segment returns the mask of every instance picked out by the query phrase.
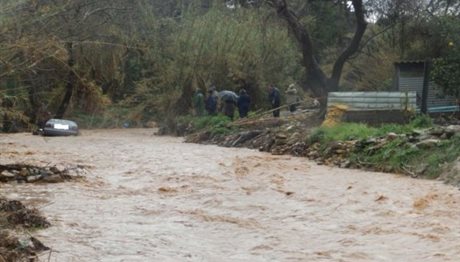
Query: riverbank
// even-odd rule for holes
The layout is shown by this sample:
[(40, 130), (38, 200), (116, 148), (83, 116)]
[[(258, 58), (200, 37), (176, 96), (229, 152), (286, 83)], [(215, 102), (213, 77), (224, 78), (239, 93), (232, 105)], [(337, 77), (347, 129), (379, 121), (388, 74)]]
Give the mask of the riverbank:
[[(435, 125), (428, 117), (417, 117), (407, 124), (400, 125), (394, 124), (386, 124), (376, 127), (353, 123), (339, 123), (327, 126), (321, 126), (314, 113), (306, 111), (302, 113), (290, 115), (278, 119), (269, 117), (254, 119), (246, 119), (214, 125), (212, 120), (207, 121), (208, 125), (195, 126), (196, 121), (207, 122), (202, 119), (190, 118), (188, 123), (179, 125), (187, 127), (186, 131), (181, 131), (187, 142), (206, 144), (213, 144), (226, 147), (242, 147), (256, 149), (276, 155), (289, 155), (306, 157), (321, 165), (409, 175), (409, 176), (433, 179), (441, 179), (452, 185), (460, 186), (460, 174), (459, 170), (460, 152), (460, 125)], [(221, 132), (214, 132), (218, 127)]]

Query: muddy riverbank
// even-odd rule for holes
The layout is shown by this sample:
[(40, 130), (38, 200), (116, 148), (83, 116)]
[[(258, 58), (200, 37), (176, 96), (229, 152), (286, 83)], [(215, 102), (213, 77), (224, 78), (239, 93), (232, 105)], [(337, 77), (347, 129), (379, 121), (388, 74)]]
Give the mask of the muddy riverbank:
[(460, 210), (460, 190), (437, 181), (417, 180), (402, 176), (318, 166), (304, 158), (271, 155), (251, 150), (182, 143), (180, 138), (152, 136), (153, 131), (148, 129), (84, 131), (81, 137), (45, 138), (25, 134), (0, 135), (0, 164), (25, 163), (29, 164), (65, 166), (84, 165), (88, 171), (84, 180), (53, 184), (0, 184), (0, 193), (10, 199), (17, 199), (29, 204), (38, 204), (53, 226), (37, 233), (42, 242), (53, 249), (53, 261), (314, 261), (458, 261), (460, 257)]

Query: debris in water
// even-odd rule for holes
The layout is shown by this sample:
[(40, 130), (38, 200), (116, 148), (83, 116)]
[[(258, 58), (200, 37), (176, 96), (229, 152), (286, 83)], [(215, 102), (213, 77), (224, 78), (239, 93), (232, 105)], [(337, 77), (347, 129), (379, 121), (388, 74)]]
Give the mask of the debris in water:
[(8, 165), (0, 165), (0, 182), (7, 183), (13, 182), (22, 183), (59, 183), (71, 180), (80, 179), (84, 178), (79, 174), (86, 173), (86, 168), (79, 166), (60, 169), (55, 166), (49, 167), (43, 167), (24, 164), (12, 164)]
[(37, 255), (41, 252), (51, 250), (38, 239), (27, 234), (20, 228), (42, 228), (49, 227), (50, 223), (43, 217), (37, 209), (30, 209), (24, 206), (20, 201), (13, 200), (9, 200), (0, 197), (0, 262), (7, 261), (29, 261), (34, 262), (39, 260)]
[(384, 196), (385, 195), (381, 195), (376, 199), (375, 200), (376, 202), (380, 202), (388, 200), (388, 197)]

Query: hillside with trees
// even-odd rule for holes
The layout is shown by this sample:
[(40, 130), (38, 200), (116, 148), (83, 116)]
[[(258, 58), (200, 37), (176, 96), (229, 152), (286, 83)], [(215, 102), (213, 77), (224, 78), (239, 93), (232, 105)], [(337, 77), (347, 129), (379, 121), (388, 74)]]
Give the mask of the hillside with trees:
[(86, 126), (100, 127), (120, 126), (121, 121), (130, 121), (134, 126), (187, 114), (191, 112), (191, 97), (196, 87), (205, 90), (214, 84), (218, 89), (238, 90), (244, 87), (253, 98), (255, 110), (267, 107), (266, 98), (266, 87), (271, 82), (283, 90), (291, 83), (295, 82), (311, 95), (324, 100), (330, 90), (388, 90), (392, 87), (394, 62), (401, 60), (418, 60), (433, 59), (433, 77), (450, 94), (459, 96), (459, 28), (460, 1), (442, 0), (419, 1), (411, 0), (300, 1), (296, 0), (249, 1), (195, 0), (181, 1), (147, 0), (130, 1), (84, 0), (24, 0), (20, 1), (1, 1), (0, 6), (0, 109), (3, 131), (30, 130), (46, 115), (78, 119)]

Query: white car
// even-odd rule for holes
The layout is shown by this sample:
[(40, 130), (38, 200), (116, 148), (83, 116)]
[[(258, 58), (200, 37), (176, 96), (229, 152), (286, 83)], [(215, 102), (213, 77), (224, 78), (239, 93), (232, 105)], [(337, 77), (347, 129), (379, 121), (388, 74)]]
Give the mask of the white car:
[(74, 122), (69, 120), (59, 119), (51, 119), (46, 122), (45, 126), (42, 131), (42, 135), (47, 136), (70, 136), (74, 135), (75, 136), (79, 134), (79, 132), (78, 125)]

